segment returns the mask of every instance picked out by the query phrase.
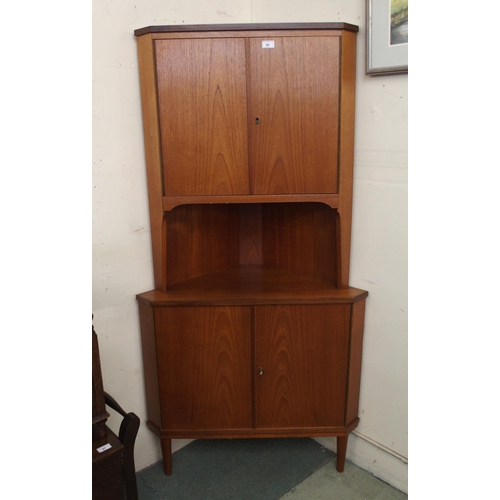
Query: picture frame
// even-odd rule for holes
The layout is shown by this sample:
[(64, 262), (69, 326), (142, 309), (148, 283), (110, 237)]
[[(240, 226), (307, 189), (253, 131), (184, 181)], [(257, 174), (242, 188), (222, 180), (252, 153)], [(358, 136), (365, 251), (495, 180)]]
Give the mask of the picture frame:
[(408, 73), (408, 0), (366, 0), (366, 74), (374, 76), (379, 75), (401, 74)]

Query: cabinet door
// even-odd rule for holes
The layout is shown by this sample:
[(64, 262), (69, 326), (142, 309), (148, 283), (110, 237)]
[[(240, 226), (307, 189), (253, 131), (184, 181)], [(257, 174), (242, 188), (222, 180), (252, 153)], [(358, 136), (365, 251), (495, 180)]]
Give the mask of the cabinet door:
[(256, 428), (281, 428), (333, 426), (344, 425), (347, 375), (350, 316), (350, 307), (347, 303), (338, 305), (305, 305), (261, 306), (255, 308), (255, 386)]
[(158, 362), (160, 400), (162, 404), (162, 428), (167, 429), (227, 429), (250, 428), (252, 424), (251, 357), (250, 309), (246, 307), (164, 307), (155, 309), (155, 322)]
[(245, 44), (243, 39), (178, 39), (156, 41), (156, 58), (164, 185), (164, 194), (168, 196), (248, 194), (247, 102), (246, 89)]
[(251, 172), (252, 186), (254, 194), (337, 193), (339, 85), (339, 66), (340, 42), (337, 37), (304, 36), (250, 40), (250, 72)]

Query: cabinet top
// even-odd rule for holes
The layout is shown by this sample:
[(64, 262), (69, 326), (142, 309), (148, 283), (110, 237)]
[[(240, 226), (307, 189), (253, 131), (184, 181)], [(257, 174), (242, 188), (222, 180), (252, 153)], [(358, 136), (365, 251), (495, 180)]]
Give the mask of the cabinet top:
[(359, 27), (348, 23), (327, 23), (260, 23), (238, 24), (209, 24), (187, 25), (174, 25), (150, 26), (134, 30), (134, 35), (138, 36), (151, 33), (199, 32), (220, 31), (241, 31), (264, 30), (345, 30), (355, 32), (359, 32)]

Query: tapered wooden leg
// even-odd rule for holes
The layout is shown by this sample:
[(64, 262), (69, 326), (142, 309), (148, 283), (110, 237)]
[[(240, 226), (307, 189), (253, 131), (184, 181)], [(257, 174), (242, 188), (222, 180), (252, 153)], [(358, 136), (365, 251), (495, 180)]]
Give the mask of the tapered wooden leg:
[(172, 458), (171, 443), (171, 439), (161, 438), (161, 446), (163, 459), (164, 469), (165, 474), (168, 476), (172, 474)]
[(337, 462), (336, 467), (338, 472), (343, 472), (344, 470), (345, 461), (347, 446), (348, 435), (344, 436), (337, 436)]

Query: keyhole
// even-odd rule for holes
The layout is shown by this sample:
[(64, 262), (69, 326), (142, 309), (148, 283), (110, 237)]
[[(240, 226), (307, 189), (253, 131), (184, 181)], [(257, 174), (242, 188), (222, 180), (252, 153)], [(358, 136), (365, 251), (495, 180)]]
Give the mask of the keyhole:
[(258, 125), (260, 124), (260, 119), (261, 118), (257, 117), (255, 119), (255, 124)]

